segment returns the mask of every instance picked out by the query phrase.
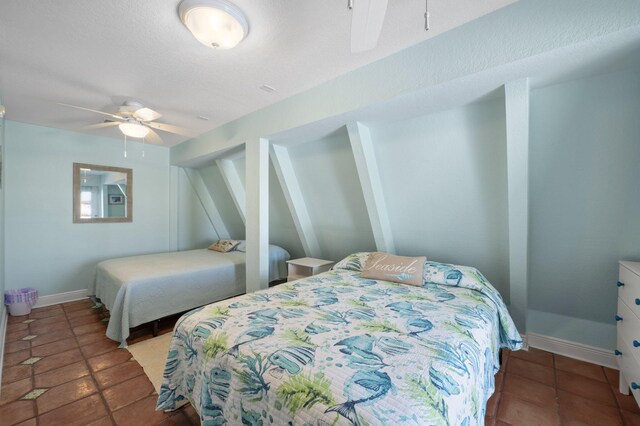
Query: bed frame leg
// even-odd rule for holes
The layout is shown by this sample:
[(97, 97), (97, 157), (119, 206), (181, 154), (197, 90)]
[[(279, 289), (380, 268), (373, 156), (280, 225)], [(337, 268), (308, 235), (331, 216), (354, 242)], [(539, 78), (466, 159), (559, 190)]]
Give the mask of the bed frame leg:
[(153, 337), (157, 337), (158, 335), (158, 330), (159, 320), (155, 320), (154, 322), (153, 320)]

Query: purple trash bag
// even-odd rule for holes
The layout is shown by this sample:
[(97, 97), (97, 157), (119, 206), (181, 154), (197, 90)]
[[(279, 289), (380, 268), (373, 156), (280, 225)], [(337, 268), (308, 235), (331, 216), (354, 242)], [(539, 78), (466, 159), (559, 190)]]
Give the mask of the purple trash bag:
[(33, 288), (22, 288), (20, 289), (10, 289), (5, 291), (4, 302), (6, 305), (10, 305), (23, 302), (28, 306), (31, 307), (36, 304), (37, 298), (37, 290)]

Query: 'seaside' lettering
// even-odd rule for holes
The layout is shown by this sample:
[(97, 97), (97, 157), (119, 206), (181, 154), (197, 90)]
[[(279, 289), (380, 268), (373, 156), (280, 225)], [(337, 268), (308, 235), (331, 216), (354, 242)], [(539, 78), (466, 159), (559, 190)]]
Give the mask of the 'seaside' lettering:
[(401, 273), (414, 274), (418, 269), (414, 266), (417, 262), (417, 260), (413, 260), (410, 264), (404, 266), (391, 264), (379, 264), (388, 258), (386, 256), (382, 256), (375, 260), (375, 262), (368, 269), (387, 272), (394, 272)]

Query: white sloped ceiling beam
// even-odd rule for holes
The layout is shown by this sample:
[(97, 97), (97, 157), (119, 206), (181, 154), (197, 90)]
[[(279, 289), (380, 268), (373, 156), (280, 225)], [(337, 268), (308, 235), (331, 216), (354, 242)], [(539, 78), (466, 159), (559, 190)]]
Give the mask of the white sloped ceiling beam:
[(526, 333), (528, 303), (527, 299), (528, 291), (528, 254), (529, 220), (528, 216), (529, 206), (529, 174), (528, 170), (529, 158), (529, 96), (530, 92), (528, 79), (523, 79), (504, 84), (505, 98), (507, 150), (508, 196), (509, 261), (510, 287), (510, 305), (511, 315), (520, 333)]
[(170, 217), (169, 238), (170, 250), (174, 251), (178, 251), (179, 247), (179, 187), (179, 168), (175, 166), (170, 166), (170, 194), (169, 213)]
[(206, 214), (214, 230), (220, 239), (229, 239), (230, 235), (213, 200), (200, 174), (197, 170), (189, 168), (184, 168), (183, 170)]
[(390, 223), (373, 145), (369, 128), (361, 123), (348, 123), (347, 129), (355, 161), (358, 174), (364, 197), (374, 237), (377, 250), (390, 253), (395, 253), (395, 247)]
[(216, 163), (222, 175), (224, 181), (230, 193), (243, 222), (246, 226), (246, 196), (245, 189), (233, 160), (227, 159), (218, 159)]
[(246, 203), (247, 213), (246, 236), (247, 245), (246, 260), (246, 293), (268, 288), (269, 278), (269, 140), (261, 138), (246, 145)]
[(307, 208), (304, 198), (291, 161), (287, 147), (273, 144), (271, 148), (271, 156), (275, 171), (284, 194), (287, 204), (306, 255), (310, 257), (320, 257), (320, 248)]

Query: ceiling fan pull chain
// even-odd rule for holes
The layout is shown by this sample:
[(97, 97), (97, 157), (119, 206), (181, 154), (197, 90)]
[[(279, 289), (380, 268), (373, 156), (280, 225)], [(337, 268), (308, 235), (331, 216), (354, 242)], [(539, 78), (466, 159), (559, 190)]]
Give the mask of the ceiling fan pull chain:
[(430, 27), (430, 16), (428, 8), (428, 0), (425, 0), (425, 12), (424, 16), (425, 20), (425, 31), (429, 31)]
[(352, 10), (354, 5), (354, 0), (348, 0), (347, 4), (348, 8), (348, 10)]
[(142, 141), (142, 158), (146, 157), (145, 156), (145, 139), (143, 136)]
[(124, 135), (124, 158), (127, 158), (127, 137), (128, 136)]

